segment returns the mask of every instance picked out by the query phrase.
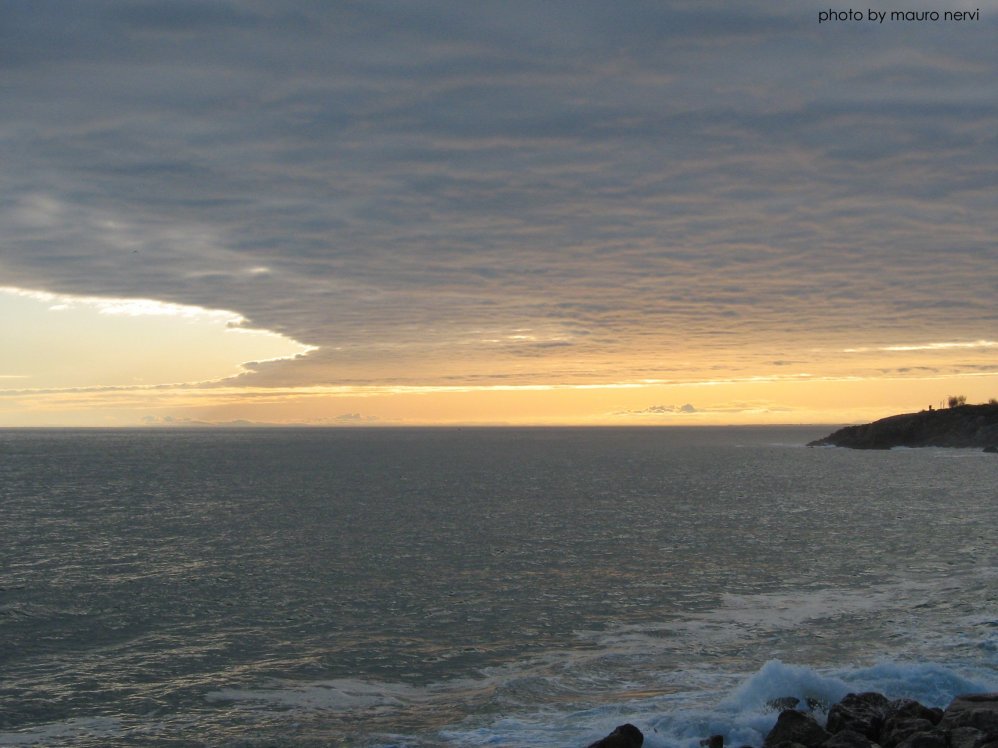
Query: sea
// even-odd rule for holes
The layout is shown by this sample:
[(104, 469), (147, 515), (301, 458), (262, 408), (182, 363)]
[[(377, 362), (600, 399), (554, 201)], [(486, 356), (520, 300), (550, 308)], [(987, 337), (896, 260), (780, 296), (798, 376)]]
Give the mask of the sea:
[(728, 746), (759, 746), (778, 715), (772, 700), (794, 695), (819, 713), (847, 693), (871, 690), (943, 707), (957, 694), (998, 690), (998, 457), (969, 449), (864, 451), (804, 447), (831, 427), (664, 428), (25, 429), (0, 431), (0, 746), (444, 747), (449, 746), (584, 747), (627, 721), (639, 727), (649, 748), (698, 748), (703, 737), (723, 735)]

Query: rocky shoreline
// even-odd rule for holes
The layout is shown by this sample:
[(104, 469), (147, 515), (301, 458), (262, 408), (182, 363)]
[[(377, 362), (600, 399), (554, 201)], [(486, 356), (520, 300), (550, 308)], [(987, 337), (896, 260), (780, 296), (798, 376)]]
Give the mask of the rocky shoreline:
[[(927, 707), (912, 699), (891, 700), (878, 692), (848, 695), (829, 708), (823, 725), (814, 715), (812, 708), (822, 705), (801, 705), (798, 699), (789, 697), (771, 702), (772, 708), (781, 710), (775, 725), (765, 738), (761, 748), (998, 748), (998, 693), (957, 696), (945, 709)], [(588, 748), (641, 748), (645, 737), (636, 726), (627, 724), (618, 727), (603, 739), (591, 744)], [(700, 741), (703, 748), (724, 748), (724, 736), (716, 735)]]
[(991, 452), (998, 452), (998, 402), (979, 405), (960, 405), (953, 407), (892, 416), (870, 423), (842, 428), (823, 438), (809, 443), (809, 447), (834, 446), (856, 449), (889, 449), (895, 447), (931, 447), (976, 448)]

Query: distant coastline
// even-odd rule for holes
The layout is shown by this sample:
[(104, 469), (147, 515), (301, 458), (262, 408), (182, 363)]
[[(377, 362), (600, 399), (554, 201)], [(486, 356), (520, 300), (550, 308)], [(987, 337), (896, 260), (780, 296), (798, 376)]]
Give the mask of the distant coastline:
[(895, 447), (929, 447), (974, 448), (998, 452), (998, 402), (993, 401), (987, 404), (975, 405), (962, 404), (943, 409), (930, 409), (915, 413), (895, 415), (869, 423), (842, 428), (823, 438), (809, 443), (809, 447), (832, 446), (860, 449), (889, 449)]

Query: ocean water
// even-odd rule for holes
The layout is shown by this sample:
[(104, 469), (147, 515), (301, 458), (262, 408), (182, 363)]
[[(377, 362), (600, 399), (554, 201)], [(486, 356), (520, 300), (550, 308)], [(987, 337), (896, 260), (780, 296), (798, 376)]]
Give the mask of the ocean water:
[(0, 746), (584, 746), (627, 720), (640, 727), (650, 747), (696, 748), (701, 737), (723, 733), (729, 745), (757, 745), (777, 717), (767, 701), (792, 694), (824, 706), (850, 691), (874, 689), (943, 706), (957, 693), (998, 690), (998, 458), (969, 450), (856, 451), (802, 447), (827, 427), (668, 429), (0, 430)]

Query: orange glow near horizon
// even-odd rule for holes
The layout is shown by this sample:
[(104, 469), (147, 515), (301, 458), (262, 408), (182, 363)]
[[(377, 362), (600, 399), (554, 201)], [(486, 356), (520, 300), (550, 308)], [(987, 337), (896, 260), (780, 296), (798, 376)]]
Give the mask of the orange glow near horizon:
[[(833, 345), (796, 351), (797, 367), (753, 364), (765, 355), (735, 350), (720, 367), (718, 352), (686, 351), (681, 364), (655, 370), (662, 376), (642, 377), (652, 366), (647, 359), (592, 361), (589, 374), (567, 353), (542, 362), (553, 371), (546, 377), (539, 365), (526, 382), (507, 384), (486, 381), (443, 384), (429, 376), (426, 384), (383, 381), (384, 372), (372, 369), (366, 381), (345, 385), (272, 385), (253, 381), (254, 368), (244, 362), (273, 360), (291, 367), (310, 364), (309, 347), (267, 330), (247, 330), (237, 313), (142, 300), (82, 298), (0, 288), (6, 326), (0, 323), (0, 342), (8, 354), (0, 371), (0, 427), (41, 426), (160, 426), (251, 424), (331, 426), (454, 425), (683, 425), (841, 423), (871, 420), (895, 413), (940, 406), (949, 394), (965, 394), (970, 402), (983, 402), (998, 394), (998, 345), (993, 341), (909, 341), (849, 348)], [(969, 351), (977, 356), (977, 368), (961, 366)]]
[(611, 426), (615, 425), (672, 426), (859, 422), (933, 406), (938, 408), (948, 393), (966, 394), (970, 403), (987, 401), (989, 392), (998, 391), (998, 375), (941, 379), (777, 381), (769, 380), (704, 384), (644, 384), (596, 386), (454, 387), (233, 388), (126, 388), (107, 390), (6, 391), (0, 395), (0, 417), (4, 426), (145, 426), (224, 425), (240, 422), (268, 425), (360, 426), (506, 425), (511, 426)]

